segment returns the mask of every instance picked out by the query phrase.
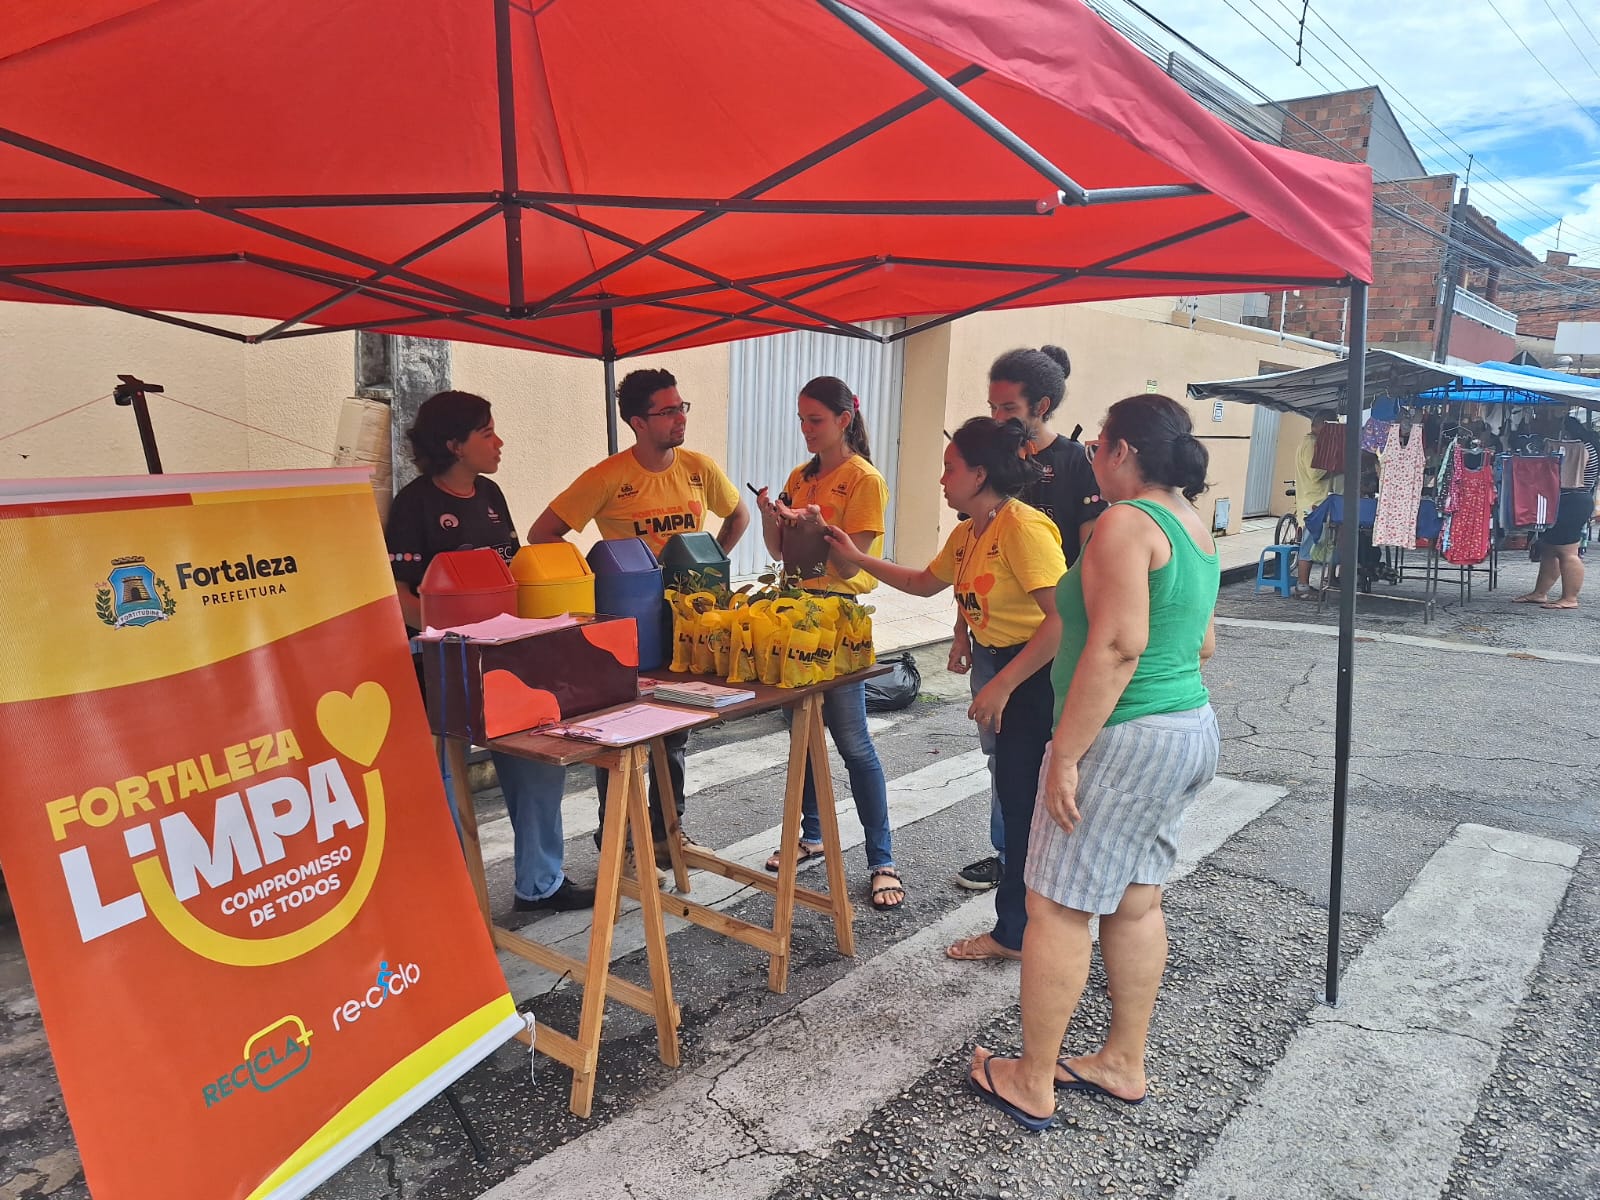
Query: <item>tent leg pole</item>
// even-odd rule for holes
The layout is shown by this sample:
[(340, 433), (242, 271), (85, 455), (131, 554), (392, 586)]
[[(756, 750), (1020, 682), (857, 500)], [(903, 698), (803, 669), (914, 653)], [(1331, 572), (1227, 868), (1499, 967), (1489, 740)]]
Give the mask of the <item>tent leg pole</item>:
[(146, 392), (162, 393), (164, 389), (161, 385), (144, 383), (131, 375), (118, 375), (120, 382), (114, 389), (114, 401), (118, 406), (132, 406), (143, 453), (149, 475), (163, 475), (163, 469), (147, 402)]
[(614, 331), (614, 311), (608, 307), (600, 311), (605, 394), (603, 399), (606, 421), (608, 457), (619, 451), (618, 411), (616, 405), (616, 385)]
[(1354, 630), (1359, 542), (1361, 484), (1360, 427), (1365, 398), (1368, 284), (1358, 281), (1351, 283), (1349, 302), (1349, 369), (1345, 393), (1345, 440), (1344, 515), (1339, 541), (1340, 582), (1336, 698), (1335, 769), (1330, 865), (1328, 934), (1324, 1002), (1335, 1007), (1339, 1001), (1342, 902), (1354, 677)]

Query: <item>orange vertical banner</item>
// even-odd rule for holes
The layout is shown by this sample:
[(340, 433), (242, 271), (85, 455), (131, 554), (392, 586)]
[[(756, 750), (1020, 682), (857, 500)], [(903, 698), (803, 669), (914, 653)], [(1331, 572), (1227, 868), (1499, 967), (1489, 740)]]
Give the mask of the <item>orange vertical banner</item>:
[(0, 856), (89, 1187), (95, 1196), (272, 1200), (303, 1196), (521, 1028), (462, 864), (364, 471), (337, 470), (50, 483), (0, 492), (0, 551), (14, 582), (0, 594), (0, 756), (9, 774), (0, 809)]

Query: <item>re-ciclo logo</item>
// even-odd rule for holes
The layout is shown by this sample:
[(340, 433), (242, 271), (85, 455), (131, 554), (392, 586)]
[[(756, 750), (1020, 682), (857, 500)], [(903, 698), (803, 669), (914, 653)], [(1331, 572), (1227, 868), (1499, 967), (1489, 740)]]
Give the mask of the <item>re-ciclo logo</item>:
[(384, 960), (380, 964), (373, 983), (363, 991), (334, 1008), (331, 1018), (336, 1033), (361, 1019), (364, 1013), (377, 1011), (388, 1002), (397, 1000), (420, 983), (422, 973), (419, 966), (413, 962), (395, 962), (392, 966), (389, 960)]

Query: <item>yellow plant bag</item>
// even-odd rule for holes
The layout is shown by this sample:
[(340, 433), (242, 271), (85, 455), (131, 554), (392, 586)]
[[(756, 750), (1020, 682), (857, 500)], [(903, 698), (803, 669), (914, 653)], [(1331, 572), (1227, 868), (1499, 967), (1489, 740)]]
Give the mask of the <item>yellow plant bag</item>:
[(701, 615), (701, 626), (709, 652), (710, 664), (703, 672), (725, 678), (728, 673), (732, 642), (731, 629), (733, 614), (727, 610), (714, 610)]
[(764, 600), (750, 604), (753, 656), (756, 679), (765, 684), (777, 685), (781, 677), (782, 663), (787, 626), (772, 609), (772, 602)]
[(876, 661), (873, 639), (871, 614), (863, 612), (851, 621), (845, 639), (848, 644), (847, 653), (852, 665), (849, 670), (856, 671), (863, 670), (873, 665)]
[(728, 682), (735, 684), (757, 680), (756, 662), (754, 650), (753, 615), (748, 607), (740, 605), (730, 613), (731, 620), (729, 630), (730, 639), (729, 662), (726, 678)]
[(673, 650), (669, 668), (673, 672), (688, 672), (691, 668), (693, 646), (698, 617), (688, 595), (669, 591), (666, 595), (671, 606), (673, 626)]
[(786, 641), (779, 686), (790, 688), (802, 687), (818, 682), (816, 656), (821, 631), (819, 626), (807, 628), (791, 624)]
[(811, 602), (810, 614), (819, 628), (819, 641), (815, 653), (815, 681), (820, 682), (832, 679), (839, 669), (835, 660), (842, 622), (839, 599), (835, 597), (820, 597)]

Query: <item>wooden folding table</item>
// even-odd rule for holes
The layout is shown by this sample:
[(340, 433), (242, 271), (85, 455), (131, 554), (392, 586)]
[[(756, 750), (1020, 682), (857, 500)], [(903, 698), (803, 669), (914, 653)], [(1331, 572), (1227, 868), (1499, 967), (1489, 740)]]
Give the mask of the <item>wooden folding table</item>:
[[(607, 997), (655, 1018), (660, 1061), (669, 1066), (680, 1065), (677, 1033), (682, 1019), (672, 993), (663, 911), (768, 954), (768, 987), (779, 994), (787, 989), (793, 916), (797, 904), (831, 916), (840, 953), (854, 955), (853, 912), (847, 891), (822, 709), (825, 692), (884, 673), (878, 666), (822, 683), (788, 690), (752, 682), (741, 686), (756, 693), (753, 699), (719, 710), (693, 710), (699, 726), (789, 707), (792, 718), (780, 841), (780, 868), (776, 876), (680, 843), (664, 743), (660, 738), (615, 749), (531, 731), (491, 741), (490, 749), (561, 766), (591, 764), (608, 772), (594, 911), (586, 960), (580, 961), (517, 932), (496, 926), (491, 917), (475, 810), (467, 778), (466, 741), (446, 737), (445, 746), (467, 865), (483, 916), (497, 947), (548, 970), (570, 975), (584, 990), (576, 1036), (539, 1024), (533, 1046), (573, 1069), (570, 1108), (578, 1117), (590, 1115)], [(653, 858), (644, 766), (653, 756), (678, 896), (643, 887), (623, 872), (626, 843), (631, 839), (644, 863)], [(690, 893), (689, 867), (708, 871), (775, 896), (772, 927), (750, 923), (682, 897)], [(610, 958), (620, 899), (624, 894), (639, 901), (651, 986), (642, 987), (611, 975)], [(797, 886), (803, 786), (809, 762), (818, 802), (828, 886), (826, 893)], [(672, 680), (703, 678), (656, 672), (657, 677)]]

